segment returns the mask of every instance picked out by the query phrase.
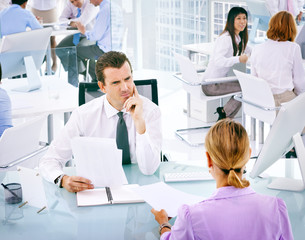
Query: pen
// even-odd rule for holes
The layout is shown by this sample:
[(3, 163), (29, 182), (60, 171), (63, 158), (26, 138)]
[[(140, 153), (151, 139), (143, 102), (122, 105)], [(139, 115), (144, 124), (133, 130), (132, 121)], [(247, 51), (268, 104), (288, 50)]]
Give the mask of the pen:
[(26, 201), (20, 205), (19, 204), (19, 208), (20, 208), (27, 204), (29, 202), (27, 201)]
[(44, 207), (37, 211), (37, 215), (38, 214), (45, 209), (46, 209), (46, 206), (44, 206)]
[(0, 184), (7, 190), (15, 197), (18, 199), (20, 199), (20, 198), (17, 194), (10, 190), (7, 186), (2, 183)]

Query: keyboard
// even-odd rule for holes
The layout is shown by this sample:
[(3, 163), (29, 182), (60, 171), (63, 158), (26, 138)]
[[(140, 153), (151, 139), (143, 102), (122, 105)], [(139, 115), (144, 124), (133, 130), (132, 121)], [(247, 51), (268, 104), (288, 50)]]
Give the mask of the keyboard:
[(210, 173), (208, 172), (174, 172), (172, 173), (165, 173), (164, 176), (164, 181), (167, 182), (176, 182), (193, 181), (212, 180), (214, 180)]

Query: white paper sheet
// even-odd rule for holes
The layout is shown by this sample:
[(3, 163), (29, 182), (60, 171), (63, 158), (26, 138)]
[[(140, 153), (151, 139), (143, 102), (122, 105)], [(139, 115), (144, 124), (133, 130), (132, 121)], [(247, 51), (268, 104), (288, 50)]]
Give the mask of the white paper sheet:
[(47, 202), (46, 198), (43, 184), (42, 179), (38, 171), (38, 170), (18, 166), (17, 168), (19, 175), (22, 187), (23, 202), (28, 202), (28, 205), (33, 206), (39, 208), (47, 207)]
[(102, 138), (88, 137), (78, 137), (71, 140), (71, 144), (75, 162), (76, 166), (76, 172), (77, 176), (81, 176), (91, 180), (95, 187), (111, 187), (120, 186), (124, 184), (128, 184), (126, 176), (122, 167), (122, 150), (117, 149), (117, 147), (115, 139)]
[(171, 187), (163, 182), (158, 182), (158, 183), (147, 185), (145, 185), (133, 190), (137, 193), (150, 205), (156, 210), (160, 211), (162, 209), (166, 210), (169, 217), (173, 217), (177, 216), (178, 211), (179, 207), (184, 204), (191, 205), (199, 202), (205, 199), (202, 197), (186, 193), (175, 189)]

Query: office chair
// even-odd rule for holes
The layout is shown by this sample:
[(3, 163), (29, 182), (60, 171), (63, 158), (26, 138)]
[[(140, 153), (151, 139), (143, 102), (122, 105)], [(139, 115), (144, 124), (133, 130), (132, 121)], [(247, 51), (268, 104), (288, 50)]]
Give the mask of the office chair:
[[(272, 125), (276, 117), (276, 112), (281, 108), (275, 106), (274, 98), (270, 87), (267, 81), (252, 75), (240, 72), (241, 71), (234, 70), (235, 75), (236, 75), (242, 89), (242, 93), (233, 97), (242, 103), (243, 119), (243, 123), (244, 125), (245, 114), (253, 118), (259, 120), (259, 143), (264, 143), (264, 122)], [(251, 140), (255, 140), (256, 131), (255, 126), (256, 125), (255, 121), (251, 121)]]
[[(200, 100), (207, 101), (219, 99), (219, 106), (223, 106), (223, 98), (230, 97), (235, 95), (239, 92), (216, 96), (207, 96), (202, 92), (201, 85), (206, 85), (218, 83), (223, 83), (227, 82), (236, 81), (237, 79), (235, 76), (220, 78), (200, 80), (199, 74), (196, 70), (194, 65), (189, 58), (177, 53), (174, 53), (175, 58), (178, 62), (180, 69), (181, 73), (174, 74), (175, 77), (182, 82), (183, 87), (187, 92), (187, 111), (188, 117), (191, 117), (191, 106), (190, 99), (191, 97)], [(189, 146), (196, 147), (204, 144), (203, 142), (197, 143), (192, 142), (183, 136), (184, 134), (195, 132), (199, 130), (204, 129), (210, 128), (210, 125), (205, 127), (201, 127), (181, 129), (176, 130), (176, 134), (181, 140), (186, 142)], [(238, 67), (243, 69), (245, 72), (245, 64), (239, 65), (238, 63)]]
[[(79, 106), (80, 106), (94, 99), (103, 95), (105, 94), (100, 90), (100, 89), (97, 83), (98, 82), (80, 82), (79, 85)], [(144, 96), (149, 99), (157, 105), (158, 105), (158, 99), (157, 80), (155, 79), (148, 79), (146, 80), (134, 80), (134, 82), (140, 95)]]
[[(94, 99), (103, 95), (105, 94), (100, 90), (100, 89), (97, 83), (98, 82), (80, 82), (79, 85), (79, 106), (80, 106)], [(141, 95), (149, 99), (158, 106), (158, 97), (157, 80), (155, 79), (147, 79), (145, 80), (134, 80), (134, 82), (140, 95)], [(168, 161), (168, 157), (165, 153), (163, 155), (161, 151), (161, 161)]]
[(39, 142), (41, 130), (47, 116), (43, 116), (41, 117), (37, 117), (26, 122), (10, 128), (6, 129), (0, 139), (0, 153), (1, 151), (0, 160), (0, 169), (8, 169), (18, 164), (20, 164), (33, 157), (47, 150), (48, 147), (47, 144), (42, 144)]

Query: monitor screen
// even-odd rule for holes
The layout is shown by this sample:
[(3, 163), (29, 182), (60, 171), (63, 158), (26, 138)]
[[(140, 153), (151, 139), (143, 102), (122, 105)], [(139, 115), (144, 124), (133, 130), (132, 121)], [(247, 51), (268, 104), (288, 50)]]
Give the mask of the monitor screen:
[[(305, 92), (282, 106), (277, 116), (258, 157), (249, 176), (253, 178), (257, 177), (278, 160), (294, 146), (295, 146), (300, 164), (302, 177), (305, 178), (305, 168), (303, 165), (305, 164), (304, 145), (302, 141), (301, 134), (305, 124), (305, 113), (304, 109), (305, 103)], [(300, 191), (304, 189), (304, 181), (292, 179), (284, 179), (282, 182), (279, 178), (278, 181), (273, 183), (268, 187), (278, 189)]]
[(4, 36), (1, 42), (0, 49), (0, 61), (2, 68), (2, 78), (9, 78), (14, 76), (23, 74), (27, 73), (28, 86), (24, 86), (19, 89), (14, 90), (29, 91), (39, 89), (41, 85), (40, 78), (37, 72), (40, 68), (43, 62), (50, 39), (52, 28), (45, 28)]

